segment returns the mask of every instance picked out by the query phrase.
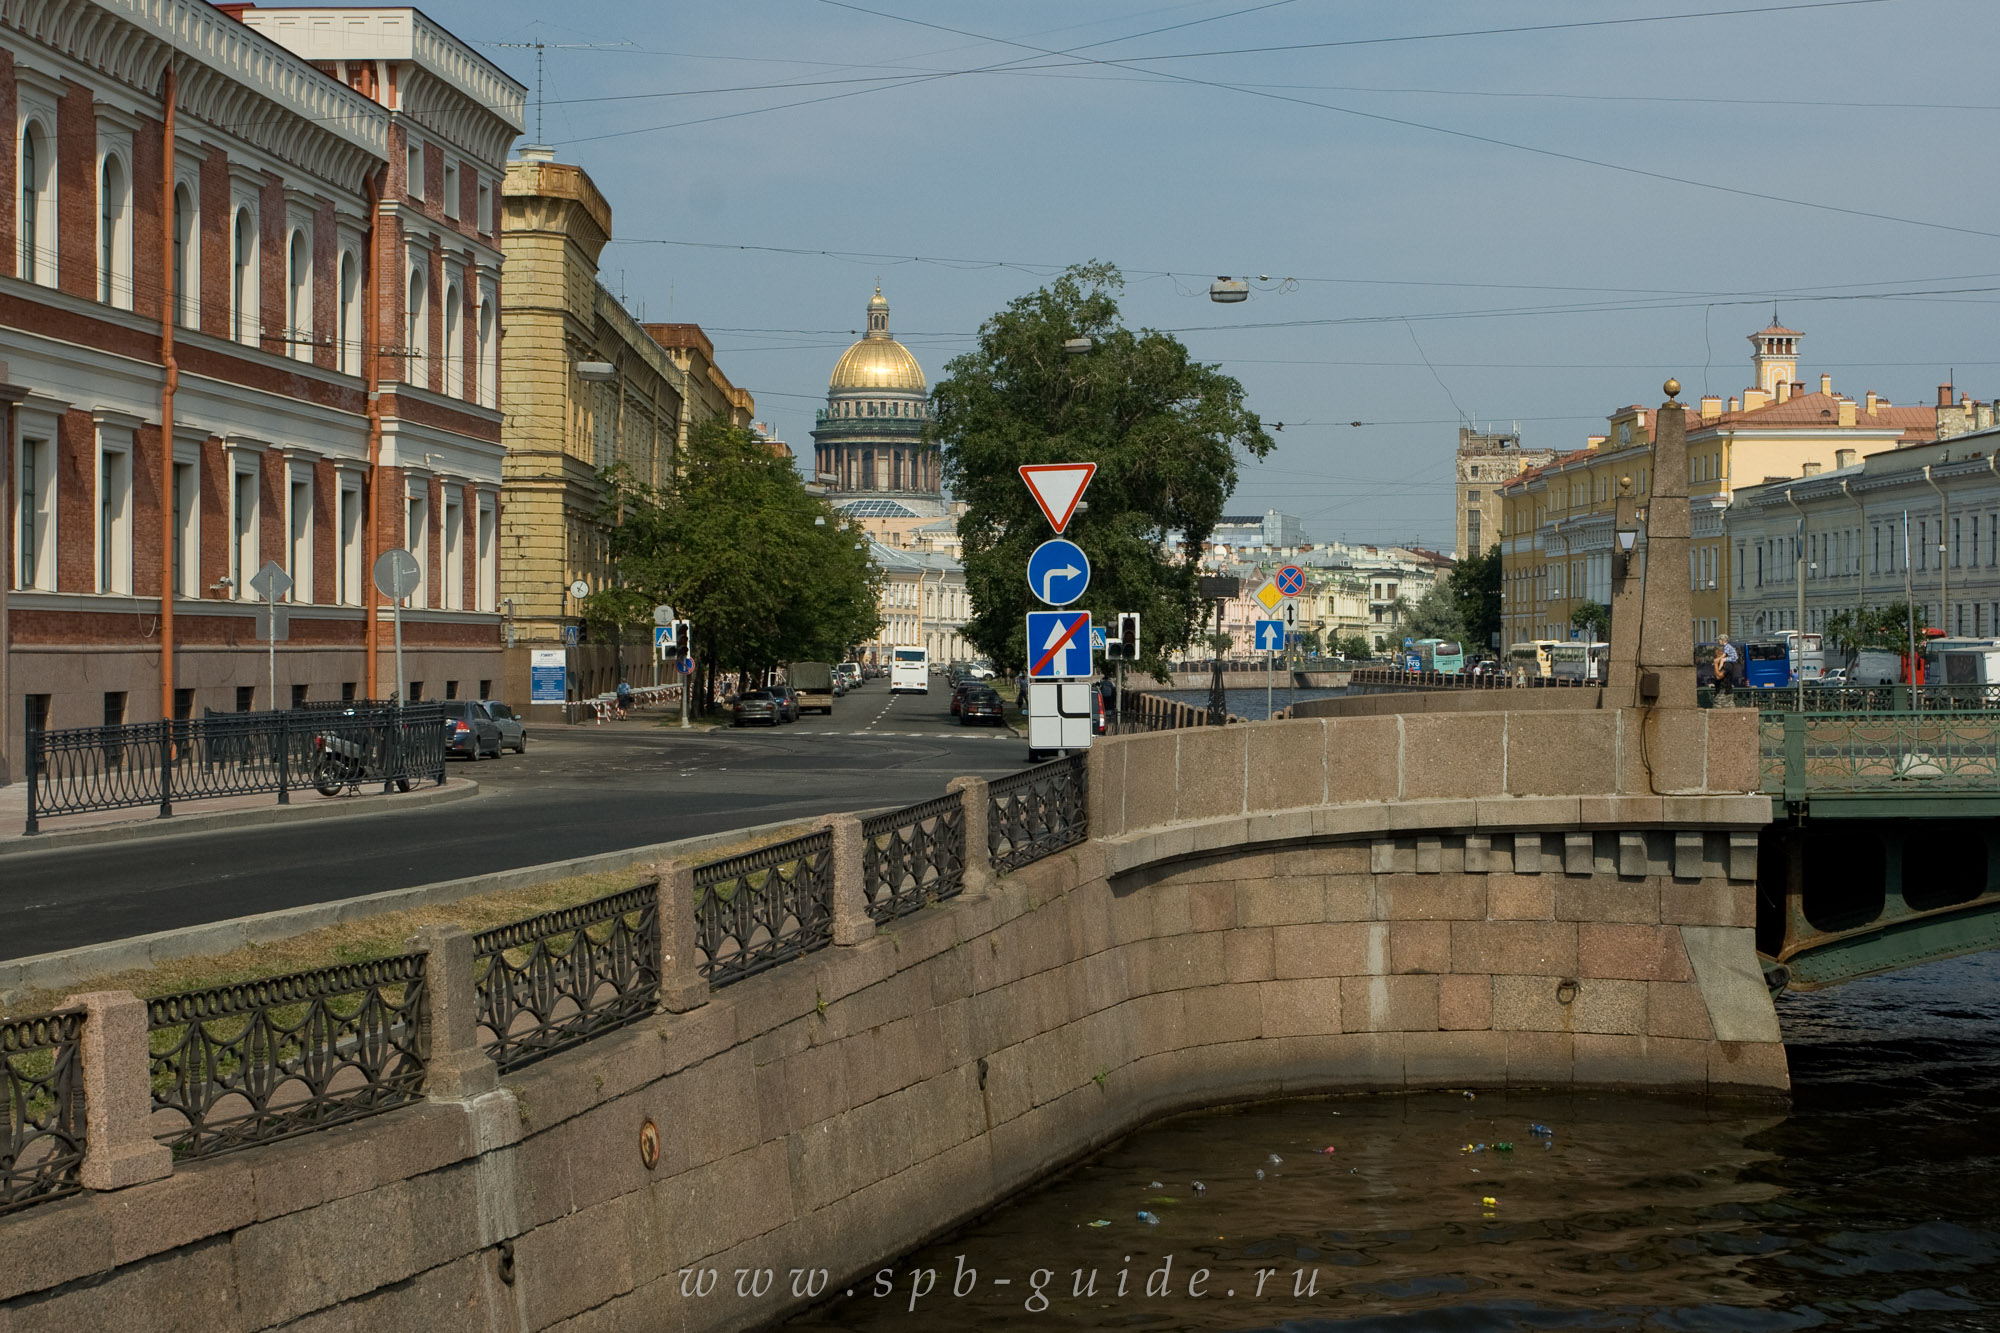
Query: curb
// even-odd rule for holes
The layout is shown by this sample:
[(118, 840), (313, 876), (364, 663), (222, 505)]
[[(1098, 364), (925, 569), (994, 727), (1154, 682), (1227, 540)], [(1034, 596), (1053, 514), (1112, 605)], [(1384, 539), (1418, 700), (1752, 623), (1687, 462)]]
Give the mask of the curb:
[(428, 785), (411, 792), (355, 798), (316, 798), (316, 804), (271, 805), (234, 810), (150, 818), (86, 828), (48, 831), (32, 835), (20, 835), (0, 841), (0, 859), (59, 849), (172, 836), (176, 834), (355, 816), (428, 807), (473, 797), (480, 791), (476, 780), (453, 777), (441, 786)]
[(56, 991), (95, 978), (139, 969), (175, 959), (221, 954), (244, 946), (298, 935), (315, 929), (405, 909), (438, 904), (571, 876), (619, 870), (656, 860), (696, 853), (764, 832), (813, 822), (804, 817), (721, 831), (665, 843), (625, 849), (219, 921), (0, 962), (0, 1005), (24, 991)]

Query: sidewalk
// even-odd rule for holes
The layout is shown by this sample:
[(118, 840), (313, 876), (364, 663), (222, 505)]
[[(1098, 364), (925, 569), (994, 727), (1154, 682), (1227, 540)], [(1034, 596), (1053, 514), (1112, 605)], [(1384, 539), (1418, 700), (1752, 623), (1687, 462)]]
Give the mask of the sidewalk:
[(39, 818), (40, 833), (26, 835), (27, 787), (23, 781), (0, 786), (0, 858), (58, 848), (107, 843), (190, 832), (340, 817), (346, 815), (415, 809), (474, 796), (480, 788), (472, 779), (451, 777), (441, 786), (424, 781), (407, 793), (382, 793), (377, 786), (357, 796), (320, 797), (310, 786), (290, 793), (290, 804), (279, 804), (276, 792), (176, 802), (172, 818), (159, 818), (157, 805)]

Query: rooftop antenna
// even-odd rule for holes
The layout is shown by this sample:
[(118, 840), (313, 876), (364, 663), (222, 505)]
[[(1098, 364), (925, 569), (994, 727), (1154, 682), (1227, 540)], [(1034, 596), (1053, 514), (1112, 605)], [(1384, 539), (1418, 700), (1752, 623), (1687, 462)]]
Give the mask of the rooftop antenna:
[(527, 42), (479, 42), (475, 44), (504, 49), (534, 49), (536, 62), (535, 89), (535, 145), (540, 146), (546, 143), (543, 131), (543, 117), (544, 53), (546, 49), (601, 49), (613, 49), (632, 46), (633, 42), (628, 41), (586, 44), (548, 44), (541, 41)]

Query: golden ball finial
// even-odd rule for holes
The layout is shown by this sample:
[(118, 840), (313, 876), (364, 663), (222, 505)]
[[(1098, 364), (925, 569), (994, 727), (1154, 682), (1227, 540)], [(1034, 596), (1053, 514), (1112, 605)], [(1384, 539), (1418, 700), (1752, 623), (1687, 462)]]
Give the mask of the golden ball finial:
[(1670, 378), (1665, 381), (1663, 388), (1669, 399), (1675, 398), (1681, 390), (1680, 382), (1674, 378)]

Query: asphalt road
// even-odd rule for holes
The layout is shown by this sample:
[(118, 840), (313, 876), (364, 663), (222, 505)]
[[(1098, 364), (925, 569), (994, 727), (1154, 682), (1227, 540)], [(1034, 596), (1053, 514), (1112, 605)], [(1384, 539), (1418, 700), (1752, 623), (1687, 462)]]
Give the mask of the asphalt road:
[(152, 836), (132, 841), (0, 858), (0, 958), (17, 957), (234, 917), (829, 812), (897, 806), (940, 795), (953, 776), (1004, 776), (1027, 762), (1026, 741), (1006, 730), (963, 728), (948, 714), (949, 694), (935, 677), (931, 694), (893, 696), (876, 680), (836, 702), (833, 717), (810, 716), (782, 727), (690, 732), (643, 723), (532, 728), (526, 754), (478, 762), (452, 760), (452, 772), (477, 779), (479, 795), (433, 808), (231, 830)]

